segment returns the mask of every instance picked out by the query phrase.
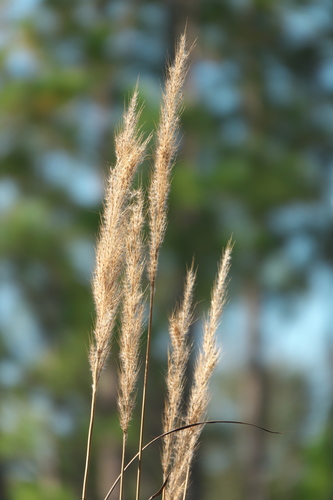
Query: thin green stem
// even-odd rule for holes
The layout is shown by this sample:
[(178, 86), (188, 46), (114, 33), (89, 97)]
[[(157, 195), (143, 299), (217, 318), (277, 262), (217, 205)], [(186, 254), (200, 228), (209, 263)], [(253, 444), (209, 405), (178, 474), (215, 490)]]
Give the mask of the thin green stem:
[(96, 385), (93, 383), (92, 390), (91, 405), (90, 420), (88, 433), (86, 453), (85, 469), (84, 474), (81, 500), (86, 500), (86, 493), (90, 462), (91, 454), (91, 447), (93, 427), (94, 425), (95, 412), (96, 396), (97, 392)]
[(136, 500), (140, 500), (139, 499), (141, 480), (142, 458), (143, 444), (143, 436), (145, 419), (147, 386), (148, 378), (149, 365), (150, 351), (151, 340), (152, 324), (153, 310), (155, 287), (155, 277), (152, 278), (150, 285), (150, 295), (149, 318), (147, 337), (144, 378), (143, 384), (142, 403), (141, 410), (140, 431), (139, 440), (138, 463), (137, 475), (136, 490)]
[(123, 434), (122, 451), (121, 467), (120, 482), (119, 500), (122, 500), (123, 496), (124, 482), (124, 476), (125, 458), (125, 454), (127, 438), (127, 431), (125, 432), (124, 430)]

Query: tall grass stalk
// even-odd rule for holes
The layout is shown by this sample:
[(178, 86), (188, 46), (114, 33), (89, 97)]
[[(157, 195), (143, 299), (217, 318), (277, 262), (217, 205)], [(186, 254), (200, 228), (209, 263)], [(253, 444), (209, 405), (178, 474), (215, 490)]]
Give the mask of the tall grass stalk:
[(100, 233), (96, 249), (96, 263), (92, 286), (96, 312), (96, 316), (94, 332), (90, 347), (89, 359), (92, 376), (92, 387), (91, 412), (87, 443), (85, 468), (82, 491), (82, 500), (86, 498), (86, 492), (91, 452), (91, 444), (94, 420), (97, 389), (100, 378), (110, 352), (112, 335), (116, 316), (122, 292), (120, 277), (123, 265), (123, 255), (126, 241), (125, 234), (125, 224), (132, 180), (138, 166), (143, 160), (149, 139), (143, 140), (138, 131), (138, 92), (136, 88), (124, 117), (124, 124), (115, 141), (116, 165), (110, 172), (106, 193), (104, 212), (101, 225)]
[(149, 194), (149, 213), (150, 235), (148, 277), (149, 275), (150, 295), (149, 318), (148, 326), (143, 387), (139, 441), (139, 450), (136, 489), (136, 500), (139, 500), (141, 479), (142, 453), (146, 406), (150, 351), (152, 328), (155, 287), (159, 253), (163, 241), (167, 223), (167, 202), (170, 189), (170, 176), (177, 144), (176, 136), (179, 125), (179, 115), (182, 98), (181, 90), (185, 79), (188, 54), (186, 47), (186, 37), (184, 33), (180, 39), (176, 52), (174, 63), (169, 68), (166, 82), (157, 134), (157, 142), (154, 168), (152, 172)]
[[(194, 368), (192, 385), (184, 415), (182, 411), (184, 404), (185, 375), (191, 350), (189, 331), (193, 318), (193, 298), (196, 276), (193, 263), (187, 272), (182, 299), (171, 315), (169, 321), (170, 345), (166, 378), (166, 399), (162, 418), (163, 433), (148, 444), (143, 444), (153, 319), (154, 298), (159, 256), (167, 225), (167, 208), (171, 174), (177, 146), (177, 137), (182, 101), (182, 87), (186, 74), (189, 51), (186, 47), (186, 37), (183, 33), (177, 47), (174, 63), (168, 68), (156, 138), (156, 145), (148, 192), (148, 208), (145, 207), (143, 188), (133, 190), (133, 179), (138, 167), (144, 158), (150, 137), (144, 140), (139, 130), (138, 89), (135, 89), (124, 117), (124, 123), (115, 140), (116, 164), (109, 172), (104, 209), (96, 251), (96, 265), (92, 284), (96, 313), (95, 325), (90, 347), (89, 359), (92, 376), (91, 410), (81, 500), (86, 500), (98, 384), (109, 355), (117, 316), (120, 323), (118, 335), (119, 342), (118, 398), (119, 418), (122, 435), (121, 467), (119, 476), (106, 495), (105, 500), (109, 498), (119, 481), (119, 500), (123, 500), (125, 493), (124, 473), (134, 461), (138, 460), (135, 491), (135, 500), (140, 500), (143, 451), (158, 439), (162, 439), (161, 459), (163, 475), (163, 485), (153, 497), (162, 494), (164, 500), (185, 500), (191, 464), (201, 430), (206, 423), (213, 423), (204, 421), (209, 400), (209, 381), (219, 358), (219, 351), (216, 334), (226, 297), (227, 276), (230, 264), (232, 246), (229, 242), (221, 258), (215, 283), (212, 290), (210, 310), (203, 324), (202, 344)], [(129, 428), (136, 399), (136, 388), (140, 371), (140, 344), (145, 322), (145, 295), (142, 283), (146, 263), (149, 283), (149, 308), (142, 391), (140, 429), (138, 439), (138, 453), (126, 464), (126, 448)], [(146, 215), (149, 223), (149, 239), (147, 243), (143, 236)]]
[(123, 471), (125, 464), (125, 452), (129, 426), (135, 402), (134, 394), (139, 372), (139, 355), (140, 339), (143, 328), (144, 304), (141, 282), (145, 265), (143, 251), (144, 247), (143, 234), (144, 217), (143, 212), (143, 196), (142, 189), (138, 189), (135, 194), (136, 199), (131, 206), (126, 230), (125, 269), (123, 286), (122, 325), (119, 341), (120, 349), (119, 355), (120, 361), (118, 402), (120, 423), (123, 433), (121, 476), (119, 500), (123, 498)]
[[(168, 357), (168, 367), (166, 379), (166, 383), (167, 391), (163, 419), (163, 431), (167, 433), (181, 424), (181, 407), (184, 395), (185, 379), (185, 373), (190, 353), (190, 347), (187, 339), (190, 326), (193, 321), (193, 314), (192, 301), (196, 275), (192, 265), (187, 274), (184, 288), (183, 299), (170, 318), (170, 325), (169, 329), (171, 342), (171, 347)], [(162, 452), (162, 456), (163, 480), (167, 480), (170, 472), (173, 459), (174, 447), (175, 441), (177, 437), (173, 433), (168, 435), (164, 438)], [(162, 497), (164, 499), (167, 490), (163, 488)]]
[[(209, 400), (209, 381), (219, 358), (220, 350), (217, 344), (216, 332), (219, 324), (219, 320), (226, 300), (226, 282), (230, 265), (232, 245), (230, 241), (221, 257), (216, 280), (212, 290), (211, 299), (211, 304), (208, 316), (204, 322), (202, 346), (195, 363), (193, 384), (191, 390), (186, 414), (184, 424), (189, 425), (204, 419), (206, 413)], [(189, 476), (190, 465), (193, 458), (198, 438), (201, 431), (201, 427), (194, 427), (177, 434), (174, 449), (175, 456), (165, 490), (164, 497), (167, 500), (178, 500), (185, 497)]]

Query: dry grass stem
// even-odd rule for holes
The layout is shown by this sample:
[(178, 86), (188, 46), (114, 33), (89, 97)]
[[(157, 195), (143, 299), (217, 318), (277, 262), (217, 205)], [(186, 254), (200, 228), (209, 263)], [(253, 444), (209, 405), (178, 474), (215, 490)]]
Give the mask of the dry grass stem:
[(169, 67), (166, 83), (157, 135), (157, 143), (154, 168), (152, 174), (149, 195), (150, 248), (150, 256), (148, 272), (150, 283), (150, 301), (144, 376), (139, 441), (139, 453), (136, 492), (136, 500), (139, 500), (140, 490), (142, 457), (143, 435), (145, 419), (146, 397), (148, 377), (154, 296), (157, 267), (159, 250), (163, 240), (167, 223), (167, 203), (170, 186), (170, 175), (176, 148), (176, 134), (179, 124), (179, 114), (182, 97), (181, 88), (185, 79), (188, 54), (186, 47), (186, 37), (185, 32), (181, 37), (176, 53), (174, 63)]
[[(190, 346), (187, 339), (190, 326), (193, 321), (193, 316), (192, 301), (196, 275), (192, 264), (191, 268), (187, 272), (182, 303), (175, 309), (169, 321), (170, 325), (169, 328), (171, 343), (171, 349), (168, 354), (168, 369), (166, 379), (167, 392), (163, 418), (163, 432), (167, 432), (181, 425), (181, 406), (183, 401), (185, 380), (185, 373), (190, 353)], [(176, 438), (175, 434), (169, 434), (163, 439), (162, 464), (164, 480), (167, 478), (173, 459), (173, 445)]]
[[(194, 373), (194, 381), (191, 389), (185, 424), (191, 424), (203, 420), (205, 416), (209, 399), (209, 382), (213, 371), (219, 359), (220, 350), (217, 344), (216, 333), (226, 299), (227, 276), (230, 268), (232, 246), (230, 240), (221, 258), (216, 279), (213, 288), (211, 298), (211, 304), (208, 316), (204, 323), (203, 343), (195, 364)], [(165, 491), (165, 500), (180, 500), (184, 496), (186, 492), (189, 470), (199, 436), (201, 431), (201, 427), (197, 427), (180, 433), (177, 437), (176, 443), (175, 458), (168, 482)]]
[[(159, 255), (167, 224), (167, 206), (172, 170), (176, 149), (182, 98), (181, 89), (185, 79), (189, 52), (186, 48), (186, 37), (183, 33), (177, 48), (174, 62), (168, 69), (158, 128), (154, 165), (151, 173), (148, 197), (149, 206), (146, 214), (142, 187), (133, 192), (133, 178), (138, 166), (143, 161), (150, 136), (144, 141), (138, 127), (138, 92), (136, 88), (125, 115), (123, 126), (115, 139), (116, 165), (110, 171), (106, 191), (104, 211), (96, 251), (96, 265), (92, 283), (96, 312), (96, 317), (89, 358), (92, 375), (92, 394), (84, 477), (81, 500), (85, 500), (91, 452), (91, 446), (98, 383), (111, 349), (111, 342), (116, 320), (120, 320), (119, 334), (118, 404), (120, 425), (123, 432), (123, 440), (120, 475), (108, 492), (105, 499), (109, 497), (120, 480), (119, 500), (124, 496), (124, 472), (137, 457), (138, 463), (135, 499), (140, 499), (142, 452), (159, 438), (163, 438), (162, 456), (163, 486), (151, 499), (162, 493), (163, 500), (184, 500), (186, 493), (191, 463), (203, 425), (209, 399), (209, 382), (220, 355), (216, 334), (226, 298), (227, 277), (230, 266), (232, 246), (229, 242), (219, 264), (217, 277), (212, 290), (210, 310), (204, 323), (202, 343), (194, 367), (193, 381), (185, 411), (183, 415), (185, 375), (192, 345), (188, 340), (190, 326), (193, 321), (193, 294), (196, 276), (193, 264), (187, 272), (182, 299), (171, 315), (169, 325), (171, 343), (168, 355), (168, 368), (166, 378), (167, 391), (163, 416), (163, 434), (144, 446), (143, 442), (153, 317), (155, 286)], [(145, 268), (146, 256), (148, 265), (149, 291), (149, 306), (147, 336), (145, 352), (138, 453), (125, 467), (125, 460), (128, 432), (136, 400), (136, 388), (139, 374), (140, 342), (143, 331), (145, 307), (142, 279)], [(149, 221), (149, 249), (145, 246), (144, 231), (145, 214)]]
[(124, 126), (115, 139), (116, 165), (110, 172), (106, 193), (106, 198), (101, 228), (96, 250), (96, 265), (92, 285), (96, 311), (96, 316), (94, 332), (94, 338), (91, 344), (89, 358), (92, 375), (92, 389), (91, 412), (88, 435), (84, 477), (83, 481), (82, 498), (85, 498), (90, 461), (90, 453), (94, 419), (97, 385), (110, 351), (111, 345), (111, 338), (121, 293), (119, 277), (123, 266), (123, 252), (126, 239), (124, 237), (124, 223), (126, 219), (128, 201), (132, 179), (138, 166), (144, 158), (146, 147), (150, 137), (144, 141), (138, 131), (138, 123), (139, 113), (137, 108), (138, 94), (137, 88), (132, 97), (127, 111), (124, 115)]

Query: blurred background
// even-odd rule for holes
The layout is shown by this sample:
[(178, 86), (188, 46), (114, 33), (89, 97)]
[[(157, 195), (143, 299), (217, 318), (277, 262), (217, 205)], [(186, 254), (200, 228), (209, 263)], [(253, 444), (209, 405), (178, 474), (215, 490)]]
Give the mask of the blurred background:
[[(174, 43), (187, 22), (189, 44), (196, 42), (186, 83), (179, 152), (174, 172), (167, 234), (160, 260), (146, 440), (159, 433), (168, 340), (167, 317), (181, 291), (185, 269), (194, 254), (198, 265), (197, 318), (206, 309), (220, 251), (232, 233), (235, 243), (228, 303), (219, 333), (224, 354), (213, 381), (209, 418), (246, 420), (288, 434), (277, 436), (230, 424), (204, 429), (192, 477), (191, 500), (333, 499), (333, 333), (332, 308), (333, 290), (333, 3), (329, 0), (136, 0), (2, 0), (0, 7), (0, 130), (0, 388), (0, 499), (5, 500), (72, 500), (80, 498), (89, 410), (91, 381), (86, 354), (94, 315), (90, 284), (105, 176), (114, 159), (113, 134), (139, 74), (139, 90), (145, 106), (141, 121), (147, 134), (156, 124), (166, 61), (174, 55)], [(101, 381), (88, 500), (104, 497), (119, 469), (121, 435), (119, 429), (116, 404), (116, 362), (113, 358)], [(161, 484), (157, 445), (144, 461), (144, 497), (148, 498)], [(136, 418), (131, 427), (129, 457), (136, 452), (138, 423)], [(134, 471), (128, 475), (128, 496), (132, 492)], [(193, 325), (193, 338), (200, 335), (200, 320)]]

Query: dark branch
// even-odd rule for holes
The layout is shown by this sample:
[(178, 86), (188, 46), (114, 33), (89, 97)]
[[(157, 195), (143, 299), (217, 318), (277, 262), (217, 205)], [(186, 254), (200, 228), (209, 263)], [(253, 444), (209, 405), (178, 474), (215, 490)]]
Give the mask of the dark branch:
[[(222, 423), (243, 425), (253, 427), (268, 433), (275, 434), (286, 434), (286, 432), (274, 431), (268, 429), (258, 425), (246, 422), (241, 421), (227, 420), (208, 420), (210, 421), (205, 421), (189, 424), (173, 429), (158, 436), (153, 439), (142, 448), (142, 451), (146, 450), (148, 447), (160, 439), (166, 436), (176, 432), (198, 426), (204, 426), (210, 424), (218, 424)], [(108, 500), (111, 494), (118, 483), (120, 479), (120, 475), (119, 475), (103, 500)], [(131, 464), (138, 458), (139, 453), (137, 453), (128, 463), (124, 469), (124, 473), (128, 469)], [(163, 489), (165, 485), (163, 485), (162, 488)]]

